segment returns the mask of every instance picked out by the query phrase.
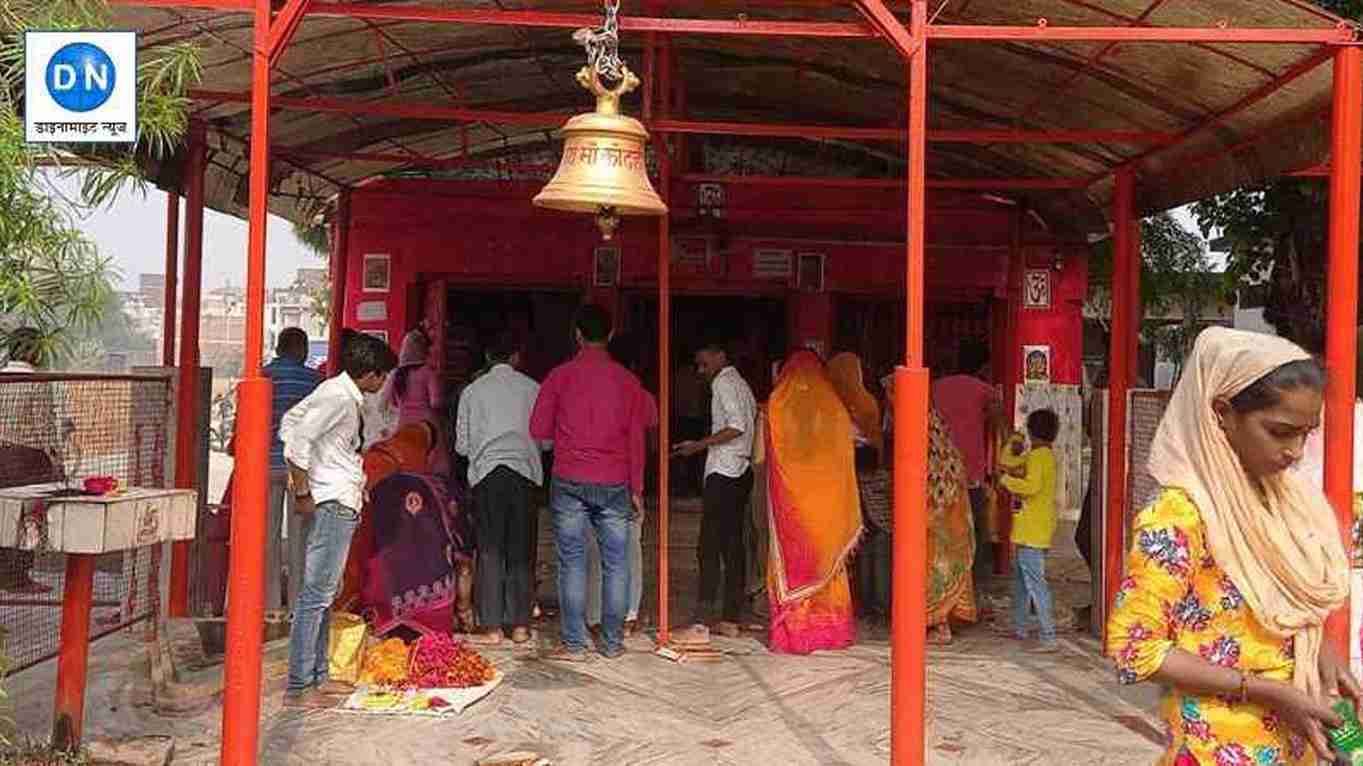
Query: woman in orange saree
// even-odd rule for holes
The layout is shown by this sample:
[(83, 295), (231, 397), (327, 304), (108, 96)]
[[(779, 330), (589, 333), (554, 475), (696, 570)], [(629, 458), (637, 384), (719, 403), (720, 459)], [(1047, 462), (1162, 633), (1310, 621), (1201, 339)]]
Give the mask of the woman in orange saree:
[(863, 531), (854, 463), (852, 419), (835, 390), (819, 358), (810, 351), (798, 351), (784, 364), (769, 404), (767, 439), (769, 516), (771, 528), (768, 575), (768, 596), (771, 607), (770, 646), (774, 652), (799, 654), (845, 648), (855, 642), (856, 628), (846, 563)]

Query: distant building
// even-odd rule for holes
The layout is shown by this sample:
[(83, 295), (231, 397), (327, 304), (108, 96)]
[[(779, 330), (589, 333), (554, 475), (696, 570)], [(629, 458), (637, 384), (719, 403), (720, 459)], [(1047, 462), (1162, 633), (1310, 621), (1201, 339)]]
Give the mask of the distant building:
[(327, 271), (323, 269), (305, 268), (297, 271), (294, 281), (289, 287), (267, 290), (265, 312), (266, 358), (272, 357), (274, 345), (280, 332), (286, 328), (297, 327), (305, 331), (313, 341), (326, 340), (329, 328), (328, 316), (318, 312), (314, 297), (318, 291), (326, 289), (328, 285)]
[(163, 306), (166, 280), (164, 274), (145, 274), (139, 274), (139, 288), (137, 292), (148, 305), (159, 308)]

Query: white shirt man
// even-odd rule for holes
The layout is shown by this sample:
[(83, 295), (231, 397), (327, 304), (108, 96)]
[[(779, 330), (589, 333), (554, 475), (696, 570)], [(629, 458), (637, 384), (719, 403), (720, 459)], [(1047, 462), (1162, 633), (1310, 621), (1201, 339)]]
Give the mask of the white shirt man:
[(302, 400), (281, 419), (280, 438), (284, 445), (284, 455), (287, 462), (307, 473), (313, 502), (318, 506), (333, 501), (356, 512), (363, 506), (364, 478), (361, 455), (363, 394), (351, 377), (344, 372), (321, 383), (314, 392)]
[(741, 477), (750, 470), (757, 406), (751, 388), (734, 366), (726, 366), (715, 375), (712, 381), (711, 430), (712, 437), (727, 430), (737, 431), (738, 435), (731, 439), (714, 444), (708, 448), (705, 469), (706, 478), (715, 473), (733, 479)]
[(756, 401), (748, 384), (729, 362), (727, 352), (718, 345), (707, 345), (696, 353), (698, 371), (712, 381), (711, 435), (701, 440), (679, 444), (675, 449), (678, 454), (691, 455), (703, 450), (707, 451), (703, 497), (703, 513), (699, 548), (700, 578), (700, 612), (695, 618), (697, 623), (706, 623), (709, 612), (718, 596), (722, 569), (724, 584), (722, 621), (719, 626), (720, 633), (731, 636), (738, 635), (746, 598), (746, 558), (744, 523), (753, 484), (751, 461), (757, 411)]
[(543, 472), (540, 446), (529, 435), (529, 418), (539, 392), (539, 384), (504, 361), (497, 364), (463, 390), (458, 404), (455, 451), (469, 460), (468, 479), (470, 486), (476, 486), (500, 466), (505, 466), (533, 484), (543, 484)]
[(479, 547), (475, 585), (479, 622), (485, 629), (474, 641), (488, 645), (500, 644), (506, 637), (502, 626), (511, 626), (511, 639), (518, 644), (529, 640), (533, 593), (532, 553), (535, 542), (535, 511), (530, 502), (530, 488), (544, 483), (540, 447), (530, 435), (529, 421), (541, 387), (516, 369), (521, 360), (510, 335), (495, 340), (488, 354), (494, 366), (462, 391), (457, 409), (455, 451), (469, 459), (468, 479), (473, 490), (473, 513)]
[(330, 607), (338, 588), (351, 541), (363, 508), (365, 479), (362, 468), (363, 422), (361, 411), (364, 394), (378, 392), (398, 360), (386, 343), (372, 336), (362, 335), (351, 338), (341, 350), (341, 368), (345, 371), (319, 385), (282, 418), (279, 431), (297, 513), (311, 513), (312, 523), (307, 535), (301, 586), (293, 605), (294, 618), (290, 634), (289, 662), (285, 706), (324, 707), (334, 695), (348, 693), (349, 685), (330, 681), (326, 658)]

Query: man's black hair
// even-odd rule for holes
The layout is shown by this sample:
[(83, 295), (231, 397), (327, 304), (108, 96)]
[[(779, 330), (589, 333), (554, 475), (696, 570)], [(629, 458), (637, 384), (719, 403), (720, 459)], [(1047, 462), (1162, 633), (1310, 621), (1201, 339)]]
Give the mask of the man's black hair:
[(989, 346), (980, 340), (971, 338), (962, 340), (958, 348), (958, 369), (960, 374), (973, 375), (978, 373), (990, 362)]
[(344, 345), (341, 354), (341, 368), (353, 379), (360, 379), (371, 373), (386, 374), (396, 368), (398, 359), (388, 344), (377, 337), (365, 334), (358, 334), (349, 343)]
[(26, 363), (35, 366), (40, 365), (43, 355), (41, 334), (37, 329), (30, 327), (20, 327), (10, 333), (7, 342), (7, 355), (9, 360)]
[(1059, 428), (1059, 416), (1051, 409), (1040, 409), (1032, 412), (1028, 416), (1026, 422), (1027, 431), (1032, 440), (1048, 443), (1053, 443), (1057, 437)]
[(309, 353), (309, 337), (305, 331), (297, 327), (288, 327), (281, 331), (276, 341), (276, 356), (286, 356), (301, 361), (306, 361)]
[(509, 362), (512, 357), (521, 350), (519, 340), (513, 332), (503, 331), (493, 337), (485, 350), (488, 363), (493, 364)]
[(580, 309), (575, 320), (575, 327), (582, 335), (584, 342), (596, 344), (606, 343), (610, 336), (612, 328), (610, 315), (602, 307), (592, 304), (587, 304)]
[(697, 349), (697, 353), (701, 352), (718, 353), (724, 354), (727, 358), (732, 357), (728, 344), (720, 340), (714, 339), (709, 339), (701, 344)]

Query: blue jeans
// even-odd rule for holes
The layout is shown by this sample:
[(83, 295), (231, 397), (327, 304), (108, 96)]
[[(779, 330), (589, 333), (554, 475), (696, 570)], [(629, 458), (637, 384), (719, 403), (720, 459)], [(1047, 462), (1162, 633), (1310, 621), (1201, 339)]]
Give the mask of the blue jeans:
[(628, 605), (630, 586), (630, 572), (627, 552), (630, 521), (633, 511), (631, 496), (627, 485), (602, 485), (583, 483), (554, 477), (551, 483), (550, 500), (558, 558), (558, 578), (562, 642), (566, 648), (578, 652), (590, 647), (586, 625), (587, 573), (586, 537), (589, 525), (593, 529), (602, 562), (602, 635), (605, 655), (615, 655), (623, 650), (623, 624)]
[(332, 603), (338, 590), (352, 536), (359, 522), (359, 512), (335, 502), (325, 502), (318, 505), (307, 537), (302, 582), (296, 598), (290, 637), (287, 691), (296, 692), (325, 683), (329, 677), (329, 627)]
[(1034, 607), (1040, 629), (1040, 638), (1043, 643), (1053, 643), (1056, 639), (1052, 597), (1045, 575), (1045, 562), (1048, 550), (1018, 545), (1015, 551), (1013, 570), (1012, 605), (1014, 634), (1025, 638), (1029, 625), (1029, 607)]

